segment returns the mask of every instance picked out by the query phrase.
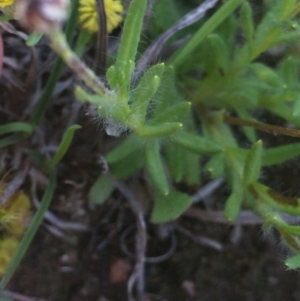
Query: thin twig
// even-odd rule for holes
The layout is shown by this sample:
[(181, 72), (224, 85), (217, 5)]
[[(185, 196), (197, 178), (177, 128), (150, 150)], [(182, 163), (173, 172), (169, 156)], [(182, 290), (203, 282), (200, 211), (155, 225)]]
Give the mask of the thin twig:
[(141, 211), (142, 213), (142, 208), (140, 204), (136, 199), (132, 193), (127, 186), (123, 183), (114, 179), (112, 176), (111, 179), (113, 182), (116, 188), (123, 194), (125, 198), (129, 201), (131, 208), (137, 216), (138, 216)]
[[(176, 237), (174, 233), (173, 232), (171, 236), (170, 234), (171, 240), (171, 245), (168, 251), (162, 255), (150, 257), (145, 257), (145, 263), (150, 263), (155, 264), (160, 263), (170, 258), (174, 253), (176, 249), (177, 245), (177, 241)], [(129, 234), (131, 234), (135, 228), (135, 225), (133, 225), (129, 227), (122, 233), (121, 238), (121, 249), (129, 258), (136, 259), (136, 257), (134, 253), (130, 251), (127, 245), (126, 239), (128, 238)]]
[[(223, 211), (215, 211), (203, 210), (196, 208), (192, 207), (187, 210), (184, 214), (184, 215), (189, 217), (198, 219), (204, 222), (210, 222), (224, 224), (233, 224), (224, 218)], [(240, 223), (242, 225), (252, 226), (253, 225), (260, 225), (264, 222), (262, 220), (249, 210), (245, 210), (240, 212), (237, 218), (236, 222)]]
[(194, 241), (196, 243), (204, 246), (209, 247), (218, 251), (223, 251), (224, 248), (222, 244), (219, 242), (210, 238), (200, 235), (195, 235), (190, 232), (190, 231), (179, 225), (178, 224), (177, 229), (178, 231)]
[(220, 178), (212, 181), (211, 181), (202, 187), (201, 188), (201, 189), (192, 196), (193, 201), (194, 205), (196, 203), (198, 203), (204, 200), (209, 196), (215, 192), (224, 182), (224, 178)]
[[(222, 224), (233, 224), (229, 221), (225, 218), (222, 211), (218, 211), (202, 210), (194, 207), (190, 207), (184, 214), (184, 215), (189, 217), (198, 219), (204, 222), (210, 222)], [(259, 225), (263, 224), (263, 220), (261, 219), (250, 210), (244, 210), (239, 213), (237, 218), (234, 223), (235, 224), (239, 224), (242, 226), (246, 226)], [(279, 214), (283, 220), (287, 223), (292, 224), (300, 224), (300, 217), (292, 216), (285, 213)]]
[[(92, 231), (90, 227), (80, 223), (74, 222), (67, 222), (62, 220), (48, 210), (44, 215), (44, 219), (51, 223), (54, 226), (62, 230), (67, 231), (72, 231), (87, 232)], [(33, 201), (34, 205), (37, 209), (40, 207), (40, 203), (36, 194), (36, 180), (35, 182), (33, 178), (32, 180), (31, 189), (31, 194)]]
[(279, 134), (294, 137), (300, 137), (300, 130), (298, 129), (293, 129), (281, 127), (279, 126), (271, 125), (259, 122), (253, 119), (251, 120), (247, 120), (235, 117), (234, 117), (224, 114), (224, 121), (228, 122), (231, 124), (241, 126), (246, 126), (254, 128), (258, 130), (259, 130), (270, 133), (274, 135), (278, 135)]
[(44, 224), (44, 227), (53, 235), (72, 245), (74, 245), (76, 241), (76, 238), (75, 240), (73, 236), (73, 238), (68, 236), (62, 231), (58, 228), (54, 226), (46, 224)]
[[(144, 295), (145, 273), (144, 269), (145, 265), (145, 257), (147, 246), (147, 230), (143, 212), (142, 208), (140, 204), (129, 189), (124, 183), (117, 181), (113, 179), (115, 186), (125, 197), (129, 202), (133, 211), (136, 215), (137, 219), (136, 247), (136, 263), (133, 272), (128, 281), (127, 285), (127, 289), (128, 297), (129, 301), (136, 301), (134, 300), (142, 301)], [(134, 296), (134, 286), (136, 289), (136, 299)]]
[(147, 245), (147, 236), (146, 231), (147, 233), (146, 223), (144, 217), (143, 212), (139, 212), (139, 214), (137, 218), (137, 223), (136, 244), (136, 265), (134, 271), (135, 277), (133, 274), (133, 278), (136, 278), (136, 282), (137, 300), (142, 300), (143, 298), (145, 286), (145, 281), (144, 277), (145, 273), (145, 257)]

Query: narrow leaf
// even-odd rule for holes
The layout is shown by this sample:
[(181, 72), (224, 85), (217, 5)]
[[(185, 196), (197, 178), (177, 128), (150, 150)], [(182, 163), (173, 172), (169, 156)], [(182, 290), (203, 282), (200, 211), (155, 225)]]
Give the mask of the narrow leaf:
[(59, 161), (63, 158), (67, 151), (72, 141), (74, 134), (77, 129), (81, 128), (81, 126), (77, 125), (73, 125), (69, 127), (64, 135), (60, 144), (58, 150), (52, 159), (49, 163), (49, 167), (51, 168), (58, 164)]
[(28, 134), (32, 133), (33, 129), (33, 128), (29, 123), (19, 122), (11, 122), (13, 123), (8, 123), (0, 126), (0, 135), (6, 134), (12, 132), (23, 132)]
[(37, 32), (33, 32), (33, 33), (29, 35), (26, 41), (26, 46), (31, 47), (35, 46), (40, 40), (42, 38), (42, 34)]
[(207, 60), (211, 62), (207, 69), (209, 73), (212, 70), (217, 70), (223, 74), (227, 72), (230, 64), (229, 57), (229, 52), (227, 47), (224, 41), (220, 35), (216, 34), (210, 34), (207, 38), (206, 42), (208, 43), (209, 53), (207, 56)]
[(199, 185), (201, 180), (200, 175), (200, 158), (199, 154), (197, 154), (184, 150), (182, 159), (184, 166), (184, 173), (183, 175), (184, 183), (188, 185), (188, 186)]
[(144, 123), (146, 116), (148, 106), (153, 96), (156, 92), (160, 84), (160, 79), (164, 70), (164, 64), (157, 64), (148, 69), (142, 77), (135, 91), (132, 99), (131, 108), (132, 112), (138, 119), (140, 123)]
[(174, 181), (178, 183), (178, 182), (182, 181), (183, 177), (184, 169), (184, 161), (182, 160), (183, 156), (184, 150), (176, 145), (171, 143), (169, 143), (166, 148), (165, 151), (166, 162), (170, 173)]
[(115, 66), (118, 72), (122, 77), (122, 81), (120, 84), (121, 94), (126, 98), (131, 80), (131, 78), (134, 67), (135, 58), (137, 53), (137, 49), (140, 38), (145, 10), (146, 10), (147, 0), (132, 0), (130, 4), (124, 24), (122, 35), (117, 58)]
[(299, 254), (292, 256), (285, 260), (285, 265), (290, 269), (296, 269), (300, 268), (300, 254)]
[(188, 113), (189, 112), (191, 107), (191, 103), (186, 101), (182, 101), (182, 102), (176, 104), (159, 113), (151, 119), (150, 124), (160, 123), (169, 122), (181, 122), (183, 119)]
[(181, 133), (178, 135), (173, 136), (171, 141), (175, 144), (180, 146), (194, 153), (199, 154), (211, 154), (216, 153), (221, 151), (222, 149), (218, 144), (211, 139), (197, 136), (197, 135), (192, 134), (188, 133)]
[(107, 163), (114, 163), (119, 161), (126, 157), (139, 148), (139, 142), (137, 138), (134, 134), (132, 134), (128, 137), (127, 137), (120, 143), (111, 151), (107, 154), (106, 159)]
[(164, 168), (160, 151), (159, 141), (157, 139), (153, 139), (152, 141), (148, 143), (145, 150), (146, 150), (146, 168), (154, 186), (161, 194), (166, 195), (169, 193), (169, 185), (167, 177)]
[(210, 159), (205, 166), (205, 170), (209, 173), (212, 178), (217, 178), (221, 177), (224, 173), (225, 167), (225, 163), (224, 159), (225, 157), (223, 152), (219, 152), (219, 153), (213, 155)]
[(114, 189), (114, 184), (109, 175), (104, 174), (99, 177), (96, 181), (91, 188), (89, 192), (89, 201), (96, 204), (100, 204), (107, 200), (113, 191)]
[(280, 164), (294, 158), (300, 154), (300, 143), (293, 143), (295, 144), (291, 144), (265, 149), (263, 152), (262, 161), (262, 165), (266, 166), (270, 166)]
[(283, 0), (285, 1), (281, 1), (280, 18), (282, 20), (289, 19), (291, 14), (292, 14), (296, 3), (296, 0)]
[(240, 19), (241, 17), (241, 23), (246, 39), (248, 43), (252, 43), (254, 35), (254, 26), (252, 8), (248, 1), (244, 2), (241, 8)]
[(300, 199), (293, 198), (287, 197), (259, 183), (254, 183), (251, 187), (251, 192), (256, 199), (260, 199), (265, 203), (272, 208), (281, 212), (283, 212), (296, 216), (300, 215)]
[(249, 69), (253, 71), (258, 77), (260, 80), (272, 86), (277, 87), (283, 87), (283, 85), (282, 81), (279, 77), (277, 73), (275, 72), (270, 68), (263, 64), (259, 63), (254, 63), (252, 64), (251, 64)]
[(224, 214), (225, 218), (229, 220), (230, 222), (234, 222), (236, 219), (240, 211), (243, 199), (243, 196), (244, 188), (242, 184), (241, 180), (237, 174), (233, 174), (232, 181), (232, 192), (226, 202), (223, 214)]
[(161, 195), (157, 195), (155, 199), (155, 203), (153, 211), (151, 217), (151, 221), (154, 223), (163, 223), (168, 222), (177, 218), (185, 211), (189, 208), (192, 203), (192, 198), (185, 194), (177, 191), (172, 191), (169, 195), (165, 196)]
[(110, 165), (110, 169), (115, 178), (120, 179), (126, 179), (139, 171), (143, 166), (145, 162), (144, 152), (139, 149), (137, 149), (125, 157), (118, 161), (111, 164)]
[(260, 140), (253, 144), (247, 155), (245, 160), (244, 171), (243, 180), (245, 185), (249, 185), (257, 181), (259, 177), (262, 163), (262, 149), (263, 151), (262, 145), (262, 141)]
[(157, 125), (139, 127), (136, 131), (137, 134), (142, 138), (158, 138), (162, 137), (169, 136), (179, 131), (182, 127), (182, 123), (174, 122), (168, 122), (170, 123), (165, 123)]
[(13, 134), (7, 137), (0, 140), (0, 148), (2, 148), (13, 144), (23, 140), (25, 138), (23, 133), (17, 133)]

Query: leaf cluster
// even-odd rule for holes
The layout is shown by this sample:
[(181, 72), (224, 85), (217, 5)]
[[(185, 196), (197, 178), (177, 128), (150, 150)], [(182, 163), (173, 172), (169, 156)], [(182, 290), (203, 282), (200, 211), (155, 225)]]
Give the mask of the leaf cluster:
[[(178, 217), (193, 202), (188, 195), (173, 188), (175, 183), (184, 183), (190, 186), (200, 184), (200, 162), (203, 155), (210, 157), (204, 168), (213, 178), (225, 177), (232, 190), (224, 205), (224, 215), (229, 221), (234, 222), (242, 206), (248, 206), (265, 221), (264, 227), (277, 229), (286, 245), (296, 253), (300, 250), (298, 226), (292, 225), (284, 220), (282, 213), (299, 215), (299, 199), (288, 198), (261, 183), (259, 178), (263, 167), (280, 164), (297, 156), (300, 150), (300, 143), (295, 143), (265, 149), (263, 141), (257, 139), (257, 129), (280, 134), (286, 132), (277, 127), (256, 122), (253, 118), (258, 111), (275, 114), (294, 126), (299, 126), (299, 58), (292, 51), (300, 37), (300, 28), (297, 18), (300, 8), (300, 4), (294, 0), (284, 1), (280, 0), (274, 1), (266, 8), (266, 12), (259, 22), (255, 22), (250, 2), (230, 0), (220, 7), (216, 14), (206, 21), (198, 30), (194, 31), (191, 39), (173, 55), (164, 71), (162, 65), (156, 65), (147, 70), (132, 91), (132, 82), (125, 74), (132, 76), (134, 67), (133, 58), (122, 56), (125, 46), (121, 44), (116, 65), (110, 68), (107, 75), (109, 84), (117, 92), (119, 105), (123, 98), (129, 107), (127, 117), (123, 120), (117, 120), (126, 124), (131, 134), (106, 156), (114, 176), (123, 179), (143, 169), (148, 173), (155, 191), (155, 202), (152, 218), (152, 222), (164, 222)], [(240, 146), (240, 142), (229, 125), (228, 114), (236, 116), (245, 136), (252, 145), (249, 149)], [(106, 197), (113, 189), (113, 184), (107, 186), (108, 176), (101, 176), (92, 190), (100, 187)], [(192, 107), (201, 123), (201, 136), (198, 127), (192, 120), (189, 104), (178, 90), (178, 86), (187, 95)], [(279, 50), (276, 65), (268, 65), (266, 57)], [(169, 124), (182, 123), (176, 130), (165, 130)], [(295, 262), (294, 257), (286, 262), (290, 268), (299, 267)], [(152, 134), (146, 134), (142, 127), (153, 127)], [(128, 41), (126, 23), (122, 37)], [(133, 0), (131, 8), (136, 5)], [(93, 200), (97, 199), (93, 193)]]

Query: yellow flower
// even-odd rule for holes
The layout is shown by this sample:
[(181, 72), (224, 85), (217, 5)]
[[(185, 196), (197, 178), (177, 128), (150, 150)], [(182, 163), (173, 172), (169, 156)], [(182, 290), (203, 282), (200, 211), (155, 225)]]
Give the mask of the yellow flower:
[(0, 0), (0, 9), (13, 5), (14, 1), (15, 0)]
[[(83, 29), (84, 29), (92, 33), (98, 32), (98, 20), (95, 0), (80, 0), (79, 9), (79, 21)], [(105, 9), (106, 13), (107, 21), (107, 29), (108, 33), (112, 32), (120, 23), (122, 19), (121, 13), (123, 12), (123, 6), (120, 0), (104, 0)]]
[(31, 216), (30, 211), (30, 202), (28, 198), (22, 191), (18, 191), (8, 200), (8, 204), (5, 208), (0, 207), (0, 231), (2, 227), (8, 232), (13, 235), (17, 235), (18, 236), (22, 235), (26, 228)]
[(4, 238), (2, 238), (0, 242), (0, 277), (4, 274), (13, 256), (16, 251), (19, 244), (19, 242), (16, 238), (6, 237)]

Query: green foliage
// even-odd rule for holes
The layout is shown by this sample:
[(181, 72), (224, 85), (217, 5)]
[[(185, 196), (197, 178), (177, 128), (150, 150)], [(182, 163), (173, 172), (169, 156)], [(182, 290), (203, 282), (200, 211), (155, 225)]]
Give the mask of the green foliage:
[(58, 163), (63, 157), (66, 153), (71, 143), (76, 130), (81, 128), (81, 126), (77, 125), (73, 125), (69, 127), (66, 132), (62, 138), (62, 140), (56, 153), (49, 163), (48, 162), (49, 168), (52, 168), (58, 164)]
[[(181, 183), (183, 187), (200, 188), (202, 168), (213, 178), (223, 177), (232, 191), (224, 204), (224, 215), (229, 221), (234, 222), (243, 206), (252, 209), (264, 222), (264, 228), (275, 228), (285, 243), (295, 255), (285, 261), (289, 268), (299, 268), (300, 227), (288, 223), (282, 218), (281, 213), (300, 216), (300, 200), (287, 197), (260, 183), (260, 173), (264, 167), (283, 163), (299, 155), (300, 147), (298, 143), (263, 148), (263, 140), (257, 140), (259, 133), (256, 129), (277, 134), (284, 132), (282, 128), (255, 122), (256, 112), (267, 112), (279, 117), (292, 127), (300, 127), (300, 83), (298, 78), (300, 59), (291, 46), (298, 45), (300, 38), (300, 24), (296, 17), (300, 10), (300, 4), (295, 0), (275, 0), (265, 7), (265, 14), (259, 21), (255, 20), (250, 1), (234, 0), (225, 1), (201, 26), (193, 26), (189, 31), (191, 38), (171, 56), (165, 64), (157, 63), (141, 74), (134, 74), (147, 0), (131, 0), (124, 24), (121, 41), (115, 62), (106, 72), (107, 82), (103, 82), (74, 55), (63, 35), (55, 30), (48, 36), (54, 49), (86, 84), (87, 88), (75, 87), (75, 95), (79, 100), (96, 106), (99, 118), (103, 121), (108, 135), (121, 136), (120, 143), (106, 154), (111, 176), (120, 179), (126, 179), (141, 170), (146, 173), (153, 188), (154, 205), (150, 220), (155, 223), (161, 223), (176, 219), (192, 204), (192, 199), (185, 191), (181, 191), (174, 183)], [(62, 62), (57, 60), (41, 98), (38, 102), (30, 123), (12, 123), (0, 127), (0, 134), (14, 133), (0, 140), (0, 148), (15, 143), (34, 130), (43, 117), (62, 67)], [(115, 184), (110, 176), (101, 175), (91, 188), (89, 198), (93, 203), (103, 203), (112, 193)], [(152, 36), (174, 23), (181, 13), (175, 6), (168, 15), (168, 1), (156, 1), (162, 16), (167, 15), (166, 20), (154, 20)], [(75, 125), (67, 130), (57, 153), (47, 167), (52, 169), (62, 158), (70, 145), (74, 132), (79, 127)], [(234, 127), (229, 126), (231, 115), (235, 116), (236, 124), (241, 127), (247, 143), (241, 142)], [(1, 284), (3, 289), (25, 250), (22, 244), (22, 250)], [(268, 64), (267, 56), (277, 51), (276, 63)], [(69, 20), (66, 35), (69, 42), (74, 28)], [(70, 20), (75, 21), (77, 1), (72, 1), (73, 8)], [(39, 210), (33, 230), (33, 234), (42, 216)], [(76, 51), (80, 54), (83, 50), (80, 40)], [(47, 204), (53, 190), (47, 192)], [(26, 236), (26, 248), (31, 239)], [(202, 166), (202, 158), (206, 159), (206, 165)], [(55, 183), (52, 173), (52, 190)], [(248, 149), (245, 144), (252, 145)]]
[(153, 223), (163, 223), (177, 218), (191, 205), (192, 201), (191, 197), (183, 193), (175, 191), (171, 191), (168, 195), (157, 195), (155, 201), (155, 205), (153, 210), (151, 219)]
[(99, 177), (91, 188), (89, 192), (89, 201), (96, 204), (100, 204), (106, 201), (109, 196), (110, 196), (114, 189), (114, 184), (112, 180), (109, 176), (104, 174)]
[[(281, 54), (275, 67), (268, 66), (261, 55), (280, 45), (295, 43), (300, 37), (300, 27), (295, 17), (300, 10), (298, 1), (276, 0), (266, 8), (266, 13), (258, 23), (254, 19), (251, 3), (247, 1), (230, 0), (225, 3), (200, 27), (191, 29), (192, 38), (176, 52), (167, 63), (165, 68), (161, 63), (147, 69), (136, 84), (130, 86), (138, 40), (134, 35), (140, 35), (141, 17), (128, 15), (124, 29), (123, 36), (116, 64), (109, 68), (107, 74), (108, 81), (114, 92), (112, 96), (86, 95), (81, 97), (99, 106), (99, 116), (106, 119), (108, 114), (114, 120), (124, 125), (131, 134), (106, 155), (114, 177), (125, 179), (139, 170), (145, 169), (152, 183), (156, 195), (151, 220), (156, 223), (166, 222), (180, 216), (191, 204), (191, 198), (182, 192), (171, 189), (173, 183), (183, 183), (190, 186), (200, 185), (201, 156), (209, 157), (204, 169), (212, 178), (225, 177), (232, 191), (224, 204), (224, 216), (233, 223), (243, 206), (250, 208), (265, 221), (264, 227), (275, 228), (280, 234), (284, 242), (293, 252), (298, 253), (300, 249), (298, 238), (300, 226), (290, 225), (281, 217), (280, 212), (299, 216), (300, 210), (299, 200), (287, 197), (260, 183), (260, 175), (262, 167), (280, 164), (297, 156), (300, 150), (299, 143), (263, 148), (263, 141), (257, 139), (258, 134), (255, 128), (258, 123), (250, 122), (256, 110), (267, 111), (280, 117), (294, 126), (300, 126), (300, 113), (299, 58), (287, 47)], [(249, 149), (240, 147), (240, 142), (227, 122), (232, 122), (226, 115), (234, 113), (246, 137), (253, 144)], [(154, 28), (152, 34), (173, 23), (172, 18), (178, 14), (175, 7), (163, 24), (154, 18)], [(288, 268), (299, 268), (299, 254), (286, 260)], [(271, 125), (259, 124), (259, 129), (275, 133), (285, 132)], [(143, 4), (132, 1), (130, 11), (134, 13), (141, 13)], [(194, 124), (190, 111), (190, 104), (202, 126)], [(160, 14), (167, 13), (164, 0), (153, 9), (161, 8)], [(128, 47), (124, 44), (125, 39), (132, 41)], [(107, 106), (103, 105), (108, 97), (110, 102)], [(194, 73), (200, 75), (200, 79), (195, 79)], [(188, 93), (188, 103), (183, 95)], [(243, 39), (237, 40), (242, 31)]]

